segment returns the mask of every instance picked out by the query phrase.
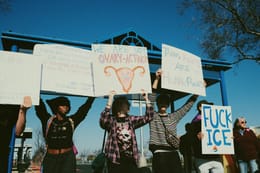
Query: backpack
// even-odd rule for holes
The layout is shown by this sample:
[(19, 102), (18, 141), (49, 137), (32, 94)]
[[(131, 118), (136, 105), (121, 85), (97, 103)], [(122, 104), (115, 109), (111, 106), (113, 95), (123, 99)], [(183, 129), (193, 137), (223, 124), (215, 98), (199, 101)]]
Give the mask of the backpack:
[[(47, 138), (47, 135), (51, 124), (54, 119), (55, 117), (56, 119), (56, 115), (52, 116), (48, 119), (47, 124), (46, 130), (45, 133), (45, 138)], [(73, 122), (72, 118), (68, 118), (70, 122), (72, 129), (72, 134), (74, 131), (74, 120)], [(72, 148), (75, 155), (79, 154), (78, 153), (78, 151), (73, 141), (73, 145)]]

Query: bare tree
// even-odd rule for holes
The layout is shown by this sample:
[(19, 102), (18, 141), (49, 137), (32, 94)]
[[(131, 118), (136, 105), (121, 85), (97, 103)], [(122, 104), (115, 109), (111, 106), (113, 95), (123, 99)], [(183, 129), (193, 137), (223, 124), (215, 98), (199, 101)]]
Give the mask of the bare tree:
[(217, 59), (224, 58), (224, 56), (229, 56), (226, 59), (232, 60), (235, 64), (243, 60), (252, 60), (260, 64), (260, 1), (256, 0), (183, 0), (181, 7), (181, 14), (189, 9), (195, 9), (199, 14), (197, 19), (197, 23), (201, 28), (203, 32), (204, 37), (201, 43), (201, 46), (205, 54), (207, 54), (208, 58)]
[(45, 147), (45, 141), (43, 137), (42, 130), (40, 129), (36, 129), (35, 132), (35, 138), (36, 138), (34, 143), (35, 149), (35, 151), (32, 158), (32, 162), (36, 165), (41, 165), (41, 163), (43, 159), (46, 148)]

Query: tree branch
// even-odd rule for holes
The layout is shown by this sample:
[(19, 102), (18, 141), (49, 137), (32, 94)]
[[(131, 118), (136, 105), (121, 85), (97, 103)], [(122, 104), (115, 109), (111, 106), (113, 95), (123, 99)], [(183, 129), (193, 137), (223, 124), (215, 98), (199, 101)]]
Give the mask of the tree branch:
[(229, 7), (224, 5), (225, 4), (220, 3), (220, 1), (215, 1), (217, 5), (218, 4), (221, 7), (225, 9), (231, 13), (237, 20), (242, 27), (244, 31), (250, 34), (256, 35), (256, 36), (260, 37), (260, 33), (252, 29), (248, 29), (250, 28), (244, 23), (246, 23), (240, 16), (237, 10), (230, 4), (229, 3)]

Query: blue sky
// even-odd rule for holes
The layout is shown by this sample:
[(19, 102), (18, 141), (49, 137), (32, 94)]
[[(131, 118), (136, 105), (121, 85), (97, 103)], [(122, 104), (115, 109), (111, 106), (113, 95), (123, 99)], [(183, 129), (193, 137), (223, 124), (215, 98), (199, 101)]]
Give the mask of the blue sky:
[[(24, 1), (12, 0), (11, 4), (12, 10), (7, 13), (0, 13), (0, 32), (12, 31), (23, 34), (48, 37), (67, 40), (91, 43), (97, 41), (101, 41), (114, 35), (128, 31), (130, 27), (138, 34), (160, 47), (162, 43), (168, 44), (192, 53), (204, 59), (205, 57), (198, 45), (202, 39), (201, 35), (202, 31), (197, 29), (193, 23), (196, 19), (196, 11), (191, 11), (183, 16), (178, 15), (177, 5), (182, 1), (174, 0), (163, 0), (159, 1), (143, 0), (134, 0), (130, 1), (116, 0), (98, 0), (94, 1), (78, 0), (74, 1), (70, 0), (56, 1), (51, 0), (40, 1), (30, 0)], [(225, 73), (228, 98), (228, 103), (232, 107), (233, 119), (242, 115), (246, 117), (249, 126), (260, 126), (260, 94), (259, 90), (260, 86), (260, 81), (258, 76), (260, 73), (260, 66), (254, 62), (245, 61), (237, 65)], [(80, 151), (90, 151), (101, 148), (103, 133), (98, 123), (99, 115), (105, 104), (103, 99), (97, 98), (87, 117), (75, 131), (74, 140)], [(221, 105), (220, 86), (217, 84), (207, 88), (207, 96), (198, 98), (213, 101), (216, 105)], [(41, 129), (41, 125), (35, 114), (34, 108), (29, 110), (27, 117), (27, 127), (34, 129)], [(178, 126), (178, 135), (184, 134), (184, 125), (191, 120), (196, 113), (195, 105)], [(78, 107), (84, 102), (86, 98), (78, 97), (71, 97), (72, 107), (71, 113), (75, 112)], [(144, 126), (144, 142), (147, 143), (148, 137), (148, 126)], [(187, 97), (176, 103), (176, 109), (187, 100)], [(139, 108), (132, 108), (132, 114), (139, 114)], [(43, 99), (51, 98), (55, 96), (46, 96), (42, 95)], [(138, 135), (141, 130), (136, 130)], [(33, 140), (30, 140), (29, 143), (33, 144)], [(0, 50), (2, 46), (0, 43)]]

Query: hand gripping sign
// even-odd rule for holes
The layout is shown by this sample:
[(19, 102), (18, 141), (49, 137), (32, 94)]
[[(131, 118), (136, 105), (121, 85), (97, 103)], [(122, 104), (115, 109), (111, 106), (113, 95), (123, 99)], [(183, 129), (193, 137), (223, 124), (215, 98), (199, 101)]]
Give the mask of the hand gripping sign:
[(92, 45), (92, 51), (96, 53), (97, 57), (93, 61), (93, 69), (95, 92), (96, 96), (100, 96), (107, 95), (112, 89), (118, 94), (136, 94), (141, 93), (144, 89), (147, 93), (151, 93), (151, 84), (149, 67), (148, 60), (147, 51), (145, 47), (130, 46), (122, 45), (95, 44)]

